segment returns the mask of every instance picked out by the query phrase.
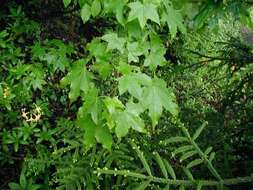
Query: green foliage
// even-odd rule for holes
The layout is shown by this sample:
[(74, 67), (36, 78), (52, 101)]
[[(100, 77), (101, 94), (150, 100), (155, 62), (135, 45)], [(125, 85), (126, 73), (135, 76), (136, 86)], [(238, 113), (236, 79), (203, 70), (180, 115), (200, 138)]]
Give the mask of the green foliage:
[(1, 145), (0, 150), (1, 182), (0, 189), (23, 190), (47, 189), (67, 189), (71, 190), (82, 189), (204, 189), (228, 188), (235, 189), (247, 189), (252, 183), (252, 131), (252, 116), (253, 52), (252, 47), (240, 34), (240, 27), (252, 28), (250, 2), (234, 1), (213, 1), (139, 0), (72, 0), (42, 1), (34, 0), (21, 5), (16, 1), (2, 1), (3, 10), (0, 14), (0, 59), (0, 133)]

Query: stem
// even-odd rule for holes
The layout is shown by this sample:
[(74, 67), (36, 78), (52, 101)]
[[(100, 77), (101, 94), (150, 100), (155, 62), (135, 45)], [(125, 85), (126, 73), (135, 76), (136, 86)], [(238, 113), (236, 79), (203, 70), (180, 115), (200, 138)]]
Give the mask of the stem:
[(226, 179), (221, 181), (209, 180), (177, 180), (162, 178), (150, 176), (147, 176), (139, 173), (133, 172), (131, 172), (127, 170), (115, 170), (101, 169), (97, 169), (97, 171), (95, 171), (99, 174), (116, 175), (121, 175), (127, 177), (132, 177), (140, 179), (149, 180), (153, 182), (179, 186), (179, 185), (190, 186), (195, 186), (199, 183), (200, 183), (204, 186), (208, 186), (227, 185), (232, 185), (242, 183), (246, 183), (253, 182), (253, 174), (250, 176), (245, 177), (241, 177)]
[(223, 181), (221, 177), (214, 167), (213, 166), (211, 162), (207, 157), (202, 151), (199, 147), (191, 137), (188, 131), (185, 127), (181, 127), (182, 130), (184, 134), (189, 140), (189, 142), (193, 145), (195, 149), (198, 153), (202, 160), (204, 160), (207, 165), (208, 168), (213, 175), (221, 182)]
[(206, 156), (201, 150), (196, 143), (192, 140), (190, 141), (191, 143), (197, 151), (199, 155), (207, 164), (207, 166), (211, 173), (220, 181), (222, 181), (222, 179), (218, 172), (216, 170), (213, 166), (211, 162), (210, 161)]

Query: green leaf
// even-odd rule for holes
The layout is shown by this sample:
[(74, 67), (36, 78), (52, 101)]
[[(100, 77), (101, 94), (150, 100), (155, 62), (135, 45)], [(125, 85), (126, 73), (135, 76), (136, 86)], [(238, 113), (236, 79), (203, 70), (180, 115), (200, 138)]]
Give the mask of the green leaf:
[(116, 33), (110, 33), (105, 35), (101, 38), (105, 41), (108, 42), (108, 46), (106, 47), (110, 50), (114, 50), (115, 49), (119, 50), (122, 54), (124, 53), (126, 40), (123, 38), (118, 37), (118, 34)]
[(92, 2), (91, 9), (91, 13), (93, 17), (95, 17), (100, 13), (101, 9), (101, 4), (100, 0), (95, 0)]
[(128, 21), (131, 21), (135, 19), (138, 19), (139, 22), (141, 27), (144, 28), (148, 19), (149, 19), (157, 23), (158, 24), (160, 24), (160, 21), (159, 16), (157, 12), (156, 7), (154, 4), (142, 4), (141, 2), (137, 1), (138, 2), (133, 2), (128, 4), (131, 10), (128, 17)]
[(86, 69), (86, 60), (81, 59), (77, 61), (76, 61), (67, 76), (62, 79), (61, 81), (61, 85), (63, 86), (70, 85), (70, 88), (69, 97), (71, 101), (75, 101), (81, 93), (82, 92), (86, 92), (94, 85), (91, 83), (92, 75)]
[(198, 182), (197, 187), (197, 189), (195, 190), (201, 190), (203, 185), (202, 182)]
[(22, 188), (26, 188), (27, 184), (27, 182), (24, 172), (24, 170), (22, 170), (21, 173), (19, 181), (20, 181), (20, 184)]
[(142, 163), (145, 169), (150, 176), (152, 176), (151, 170), (145, 157), (143, 153), (136, 144), (132, 141), (130, 142), (133, 148), (136, 152)]
[(145, 55), (145, 48), (147, 47), (145, 47), (139, 43), (137, 42), (129, 43), (128, 41), (127, 45), (128, 55), (128, 60), (129, 64), (131, 62), (139, 62), (139, 56), (143, 55), (144, 53)]
[(168, 89), (164, 80), (158, 78), (154, 78), (152, 82), (152, 85), (145, 87), (143, 94), (142, 102), (145, 107), (149, 109), (149, 115), (152, 121), (152, 126), (155, 127), (158, 123), (158, 121), (162, 113), (164, 107), (167, 111), (169, 111), (175, 118), (178, 114), (179, 110), (174, 93), (169, 89)]
[(196, 131), (194, 134), (192, 139), (195, 140), (197, 139), (207, 124), (207, 122), (204, 122)]
[(22, 188), (19, 184), (11, 182), (11, 183), (8, 184), (11, 190), (21, 190)]
[(184, 145), (186, 146), (182, 146), (178, 148), (174, 151), (172, 153), (172, 157), (173, 157), (178, 154), (186, 151), (191, 150), (194, 148), (192, 145)]
[(120, 61), (120, 62), (117, 68), (118, 72), (120, 72), (120, 73), (125, 75), (130, 74), (133, 69), (133, 65), (132, 67), (131, 65), (124, 62), (125, 61)]
[(194, 179), (192, 174), (189, 169), (188, 169), (184, 167), (183, 166), (183, 170), (185, 174), (186, 174), (189, 179), (193, 181)]
[(111, 97), (106, 97), (104, 100), (104, 102), (108, 110), (111, 115), (116, 113), (117, 112), (121, 110), (123, 110), (124, 106), (125, 107), (120, 100), (116, 97), (110, 98)]
[(197, 151), (195, 150), (191, 150), (193, 151), (189, 151), (183, 154), (180, 158), (180, 162), (182, 162), (187, 159), (195, 155), (196, 153), (197, 155)]
[(104, 10), (107, 12), (113, 12), (115, 15), (118, 22), (122, 25), (124, 25), (125, 21), (124, 16), (124, 8), (126, 4), (126, 2), (129, 0), (104, 0)]
[(126, 104), (126, 108), (128, 112), (133, 114), (135, 115), (139, 115), (145, 111), (145, 109), (141, 103), (133, 103), (133, 101), (131, 100)]
[(166, 60), (164, 56), (166, 52), (166, 50), (161, 40), (158, 36), (153, 34), (153, 35), (150, 36), (151, 42), (151, 50), (149, 54), (146, 58), (144, 62), (144, 66), (149, 66), (151, 70), (155, 70), (157, 67), (158, 66), (164, 66), (166, 64)]
[(71, 2), (71, 0), (63, 0), (64, 6), (65, 8), (68, 7)]
[(188, 142), (188, 139), (186, 137), (176, 136), (177, 137), (172, 137), (163, 141), (161, 141), (161, 144), (166, 144), (175, 143), (184, 142)]
[(211, 152), (213, 148), (212, 147), (208, 147), (205, 151), (204, 153), (206, 156)]
[(126, 109), (126, 110), (120, 113), (115, 114), (114, 119), (115, 117), (116, 127), (115, 131), (118, 138), (120, 138), (126, 135), (127, 134), (130, 127), (135, 130), (139, 132), (145, 132), (145, 126), (144, 122), (139, 116), (132, 113), (127, 110), (129, 109)]
[(180, 12), (174, 9), (172, 5), (167, 1), (163, 1), (164, 4), (166, 8), (166, 13), (165, 11), (162, 15), (162, 19), (165, 23), (166, 21), (168, 26), (169, 27), (172, 38), (172, 39), (176, 36), (177, 30), (179, 30), (183, 33), (186, 33), (186, 28), (183, 23), (183, 18)]
[(98, 72), (102, 79), (107, 79), (105, 78), (109, 77), (113, 70), (113, 66), (111, 64), (107, 62), (101, 62), (103, 61), (99, 62), (98, 62), (93, 65), (92, 68), (94, 71)]
[(152, 83), (152, 81), (150, 77), (145, 74), (141, 73), (131, 73), (126, 75), (125, 75), (121, 77), (118, 81), (119, 81), (119, 83), (118, 87), (120, 95), (121, 95), (127, 91), (133, 96), (138, 99), (142, 99), (142, 95), (143, 91), (142, 86), (144, 85), (148, 85)]
[(108, 128), (106, 127), (105, 127), (100, 126), (96, 128), (95, 136), (97, 141), (101, 143), (102, 144), (104, 148), (111, 149), (111, 148), (113, 141), (112, 136)]
[(209, 161), (212, 162), (215, 157), (215, 152), (212, 152), (209, 157)]
[(84, 101), (85, 101), (83, 105), (79, 110), (78, 115), (82, 117), (83, 116), (89, 114), (91, 114), (92, 119), (97, 125), (99, 124), (99, 120), (101, 120), (102, 114), (102, 102), (100, 98), (98, 96), (98, 90), (94, 87), (89, 90), (87, 94), (86, 93), (84, 97)]
[(155, 155), (155, 159), (159, 166), (162, 172), (162, 173), (166, 179), (168, 179), (168, 175), (165, 164), (164, 163), (158, 152), (155, 152), (154, 155)]
[(202, 163), (203, 163), (203, 160), (201, 159), (196, 159), (192, 161), (185, 167), (188, 169), (189, 169)]
[(91, 8), (88, 4), (84, 4), (82, 8), (81, 9), (81, 16), (83, 23), (85, 23), (90, 19), (91, 15)]
[(168, 172), (172, 178), (172, 179), (176, 180), (176, 176), (174, 170), (171, 165), (167, 160), (163, 159), (163, 161)]
[(145, 190), (149, 185), (151, 181), (152, 180), (147, 180), (149, 181), (145, 181), (143, 182), (135, 188), (133, 189), (136, 190)]
[(77, 120), (77, 124), (80, 128), (84, 130), (84, 144), (88, 149), (92, 147), (95, 143), (95, 134), (97, 126), (96, 125), (92, 120), (90, 116), (85, 116), (87, 117), (82, 117)]
[(87, 45), (87, 49), (89, 50), (91, 56), (94, 56), (96, 59), (96, 63), (99, 64), (109, 63), (111, 61), (112, 57), (112, 56), (111, 52), (107, 51), (106, 50), (106, 44), (101, 42), (100, 39), (96, 38), (95, 38)]

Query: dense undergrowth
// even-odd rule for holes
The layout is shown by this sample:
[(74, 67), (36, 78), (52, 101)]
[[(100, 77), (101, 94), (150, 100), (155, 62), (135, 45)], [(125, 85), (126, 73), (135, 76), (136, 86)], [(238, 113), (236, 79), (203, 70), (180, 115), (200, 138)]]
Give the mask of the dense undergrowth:
[(204, 1), (130, 0), (65, 0), (27, 1), (18, 0), (14, 1), (0, 1), (0, 168), (0, 189), (23, 190), (42, 190), (65, 189), (69, 190), (90, 189), (181, 189), (215, 189), (248, 190), (253, 188), (253, 62), (253, 42), (251, 1), (222, 1), (208, 0)]

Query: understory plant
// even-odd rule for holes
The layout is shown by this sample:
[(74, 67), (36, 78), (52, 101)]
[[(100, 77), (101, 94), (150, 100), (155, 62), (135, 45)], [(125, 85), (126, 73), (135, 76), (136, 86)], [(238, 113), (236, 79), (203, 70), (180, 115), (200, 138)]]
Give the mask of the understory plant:
[[(238, 1), (133, 0), (54, 0), (42, 1), (34, 0), (29, 2), (21, 1), (3, 1), (2, 6), (7, 9), (0, 13), (0, 60), (0, 135), (1, 141), (0, 154), (1, 178), (0, 188), (13, 190), (58, 189), (76, 190), (87, 189), (181, 189), (251, 189), (253, 184), (252, 149), (252, 119), (253, 43), (251, 2)], [(242, 27), (247, 33), (241, 33)]]

